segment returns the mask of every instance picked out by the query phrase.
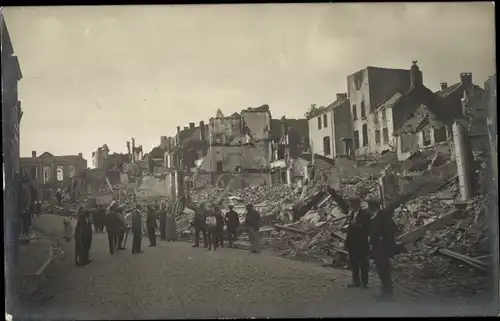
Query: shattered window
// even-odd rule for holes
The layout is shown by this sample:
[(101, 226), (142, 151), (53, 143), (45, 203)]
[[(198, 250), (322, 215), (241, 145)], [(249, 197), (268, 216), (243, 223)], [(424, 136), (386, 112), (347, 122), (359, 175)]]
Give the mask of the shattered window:
[(375, 133), (375, 141), (378, 146), (381, 143), (380, 130), (376, 130)]
[(389, 137), (388, 128), (383, 128), (383, 138), (384, 144), (387, 144), (389, 141)]
[(368, 144), (368, 135), (367, 124), (364, 124), (362, 128), (363, 142), (363, 146), (367, 146)]
[(74, 166), (70, 165), (69, 167), (68, 165), (68, 177), (70, 177), (70, 178), (74, 176), (75, 174), (75, 170)]
[(45, 184), (49, 182), (50, 180), (50, 168), (49, 166), (45, 166), (43, 169), (43, 183)]
[(63, 166), (57, 166), (57, 173), (56, 171), (57, 176), (57, 180), (59, 181), (63, 181), (64, 175)]

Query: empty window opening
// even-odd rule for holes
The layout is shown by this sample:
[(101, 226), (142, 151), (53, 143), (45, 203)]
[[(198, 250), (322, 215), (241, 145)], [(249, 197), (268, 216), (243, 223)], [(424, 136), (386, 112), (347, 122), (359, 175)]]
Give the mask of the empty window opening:
[(216, 164), (217, 168), (217, 172), (220, 173), (224, 172), (223, 171), (223, 165), (222, 161), (218, 161)]
[(386, 114), (388, 111), (384, 109), (381, 110), (382, 122), (385, 122), (387, 119), (387, 114)]
[(321, 117), (319, 117), (317, 118), (318, 122), (318, 129), (321, 129), (322, 128), (321, 123)]
[(354, 105), (353, 104), (352, 109), (353, 120), (357, 120), (357, 107), (358, 106)]
[(31, 170), (31, 178), (34, 179), (38, 179), (38, 167), (31, 167), (30, 172)]
[(430, 131), (427, 129), (425, 130), (423, 130), (422, 133), (423, 146), (429, 146), (431, 143), (430, 135)]
[(355, 149), (358, 149), (360, 146), (360, 142), (359, 131), (355, 130), (357, 131), (354, 131), (354, 145)]
[(365, 103), (363, 100), (361, 103), (361, 117), (362, 119), (366, 119), (366, 116)]
[(380, 130), (375, 130), (375, 141), (377, 145), (380, 145), (381, 141)]
[(43, 169), (43, 180), (44, 184), (48, 183), (50, 180), (50, 167), (46, 166)]
[(327, 119), (327, 115), (325, 113), (323, 116), (323, 126), (325, 129), (328, 125)]
[(376, 112), (374, 114), (374, 124), (378, 124), (379, 122), (379, 118), (378, 120), (379, 114), (380, 113)]
[(447, 136), (446, 127), (440, 127), (442, 128), (434, 129), (434, 134), (435, 142), (437, 143), (444, 142), (447, 140)]
[(327, 136), (323, 138), (323, 147), (324, 155), (331, 155), (331, 151), (330, 138), (331, 137)]
[(383, 128), (383, 138), (384, 144), (390, 143), (389, 142), (389, 137), (388, 128)]
[(365, 123), (362, 128), (363, 142), (363, 146), (367, 146), (368, 144), (368, 131), (367, 126)]

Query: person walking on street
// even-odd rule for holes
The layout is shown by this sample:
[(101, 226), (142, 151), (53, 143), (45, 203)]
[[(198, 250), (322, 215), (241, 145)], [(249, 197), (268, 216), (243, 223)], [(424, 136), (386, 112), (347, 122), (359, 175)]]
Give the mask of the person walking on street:
[(233, 210), (235, 208), (231, 205), (229, 205), (229, 211), (226, 213), (225, 218), (227, 230), (228, 241), (231, 248), (233, 247), (233, 242), (236, 241), (237, 235), (237, 231), (240, 223), (238, 214)]
[(377, 199), (369, 199), (367, 201), (369, 206), (368, 210), (373, 213), (371, 221), (370, 232), (370, 240), (372, 248), (372, 252), (378, 275), (381, 282), (381, 292), (377, 299), (384, 300), (390, 300), (393, 293), (393, 287), (390, 269), (391, 267), (390, 258), (394, 256), (397, 251), (397, 247), (395, 239), (397, 228), (392, 218), (392, 212), (380, 208), (381, 202)]
[(89, 221), (89, 212), (85, 210), (79, 215), (77, 224), (75, 228), (75, 255), (76, 265), (81, 266), (86, 265), (90, 263), (89, 254), (91, 246), (92, 238), (92, 227)]
[(194, 228), (195, 238), (195, 243), (192, 247), (199, 247), (200, 239), (200, 233), (201, 231), (203, 237), (204, 247), (207, 248), (208, 246), (206, 223), (206, 211), (202, 204), (196, 209), (195, 210), (195, 215), (191, 224)]
[(221, 211), (219, 206), (214, 206), (214, 212), (216, 219), (217, 222), (216, 227), (216, 241), (218, 245), (222, 248), (224, 247), (224, 242), (223, 238), (224, 230), (224, 218)]
[(98, 213), (96, 209), (93, 209), (92, 212), (92, 221), (94, 228), (95, 233), (98, 233), (99, 231), (99, 222)]
[(155, 247), (156, 245), (156, 235), (157, 221), (156, 223), (157, 216), (152, 206), (149, 206), (148, 208), (146, 225), (147, 227), (147, 232), (150, 243), (149, 247)]
[(359, 196), (352, 196), (347, 199), (350, 209), (347, 220), (347, 233), (345, 243), (345, 247), (348, 253), (352, 275), (352, 284), (348, 285), (348, 287), (355, 287), (368, 288), (369, 250), (370, 214), (361, 208), (361, 200)]
[(167, 213), (167, 209), (164, 203), (163, 205), (160, 205), (159, 215), (160, 227), (160, 239), (163, 241), (167, 240), (166, 239), (166, 231)]
[(30, 220), (29, 205), (26, 205), (26, 206), (21, 213), (22, 225), (22, 235), (27, 236), (30, 234)]
[(254, 209), (253, 204), (249, 204), (245, 207), (247, 211), (245, 219), (245, 226), (248, 233), (251, 246), (251, 253), (259, 253), (260, 251), (259, 247), (260, 243), (259, 231), (260, 227), (260, 219), (261, 217), (259, 212)]
[(141, 248), (142, 238), (142, 215), (140, 210), (141, 206), (137, 204), (133, 214), (132, 217), (132, 230), (133, 236), (132, 253), (134, 254), (141, 253), (143, 252)]
[(176, 221), (177, 211), (179, 210), (178, 207), (173, 207), (168, 211), (166, 219), (166, 240), (169, 241), (176, 241), (177, 239), (177, 230)]
[(208, 251), (212, 250), (212, 246), (214, 251), (216, 251), (217, 247), (217, 219), (215, 213), (212, 211), (208, 211), (205, 221), (206, 229), (207, 227), (208, 237)]
[(118, 228), (117, 230), (118, 236), (117, 249), (120, 250), (125, 250), (126, 248), (126, 244), (124, 244), (125, 236), (128, 230), (126, 221), (125, 220), (123, 212), (123, 208), (121, 208), (117, 211), (117, 215), (118, 221), (117, 219), (118, 224)]

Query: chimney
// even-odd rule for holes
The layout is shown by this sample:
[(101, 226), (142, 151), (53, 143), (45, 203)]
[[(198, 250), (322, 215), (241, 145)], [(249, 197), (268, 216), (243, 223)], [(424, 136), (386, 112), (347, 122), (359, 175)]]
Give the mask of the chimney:
[(442, 91), (448, 88), (447, 82), (442, 82), (440, 83), (441, 89)]
[(422, 87), (423, 85), (423, 78), (422, 73), (419, 68), (417, 64), (418, 60), (417, 62), (416, 60), (412, 62), (413, 64), (410, 70), (410, 77), (411, 87), (413, 88)]
[(337, 101), (343, 101), (347, 99), (347, 93), (338, 93), (336, 94), (337, 98)]
[(468, 87), (472, 86), (472, 73), (460, 73), (461, 83)]
[(187, 126), (183, 127), (184, 132), (185, 131), (189, 129), (189, 127), (185, 127)]
[(78, 153), (78, 156), (81, 158), (83, 158), (83, 154), (82, 153)]
[(177, 126), (177, 133), (181, 132), (180, 131), (180, 126)]
[(128, 153), (129, 157), (131, 153), (131, 148), (130, 143), (128, 140), (126, 143)]
[(35, 158), (37, 157), (37, 152), (36, 151), (32, 151), (32, 157)]
[(199, 122), (200, 132), (200, 139), (201, 141), (205, 141), (205, 126), (203, 121), (201, 121)]
[(136, 155), (135, 150), (135, 139), (133, 138), (131, 138), (132, 150), (132, 162), (135, 162), (136, 160), (135, 153)]
[(195, 127), (195, 123), (194, 122), (190, 122), (189, 125), (189, 129), (194, 129)]

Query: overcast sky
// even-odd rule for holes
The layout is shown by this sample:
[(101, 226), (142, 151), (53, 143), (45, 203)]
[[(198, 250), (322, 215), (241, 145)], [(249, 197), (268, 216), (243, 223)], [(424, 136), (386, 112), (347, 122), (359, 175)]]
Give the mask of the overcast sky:
[(91, 153), (100, 145), (107, 143), (112, 152), (126, 152), (126, 140), (132, 137), (148, 151), (160, 143), (160, 136), (174, 135), (178, 126), (187, 126), (189, 122), (209, 121), (219, 108), (227, 115), (245, 108), (269, 104), (273, 117), (301, 117), (312, 103), (326, 105), (334, 101), (338, 92), (346, 92), (346, 76), (370, 65), (388, 68), (410, 68), (412, 60), (418, 60), (426, 86), (437, 90), (440, 82), (458, 83), (460, 72), (472, 72), (474, 82), (482, 86), (487, 78), (495, 72), (494, 8), (491, 3), (357, 4), (303, 4), (144, 6), (77, 7), (17, 7), (4, 9), (5, 19), (23, 74), (19, 89), (24, 114), (21, 125), (21, 156), (30, 156), (33, 149), (39, 153), (47, 151), (57, 155), (83, 153), (91, 166)]

